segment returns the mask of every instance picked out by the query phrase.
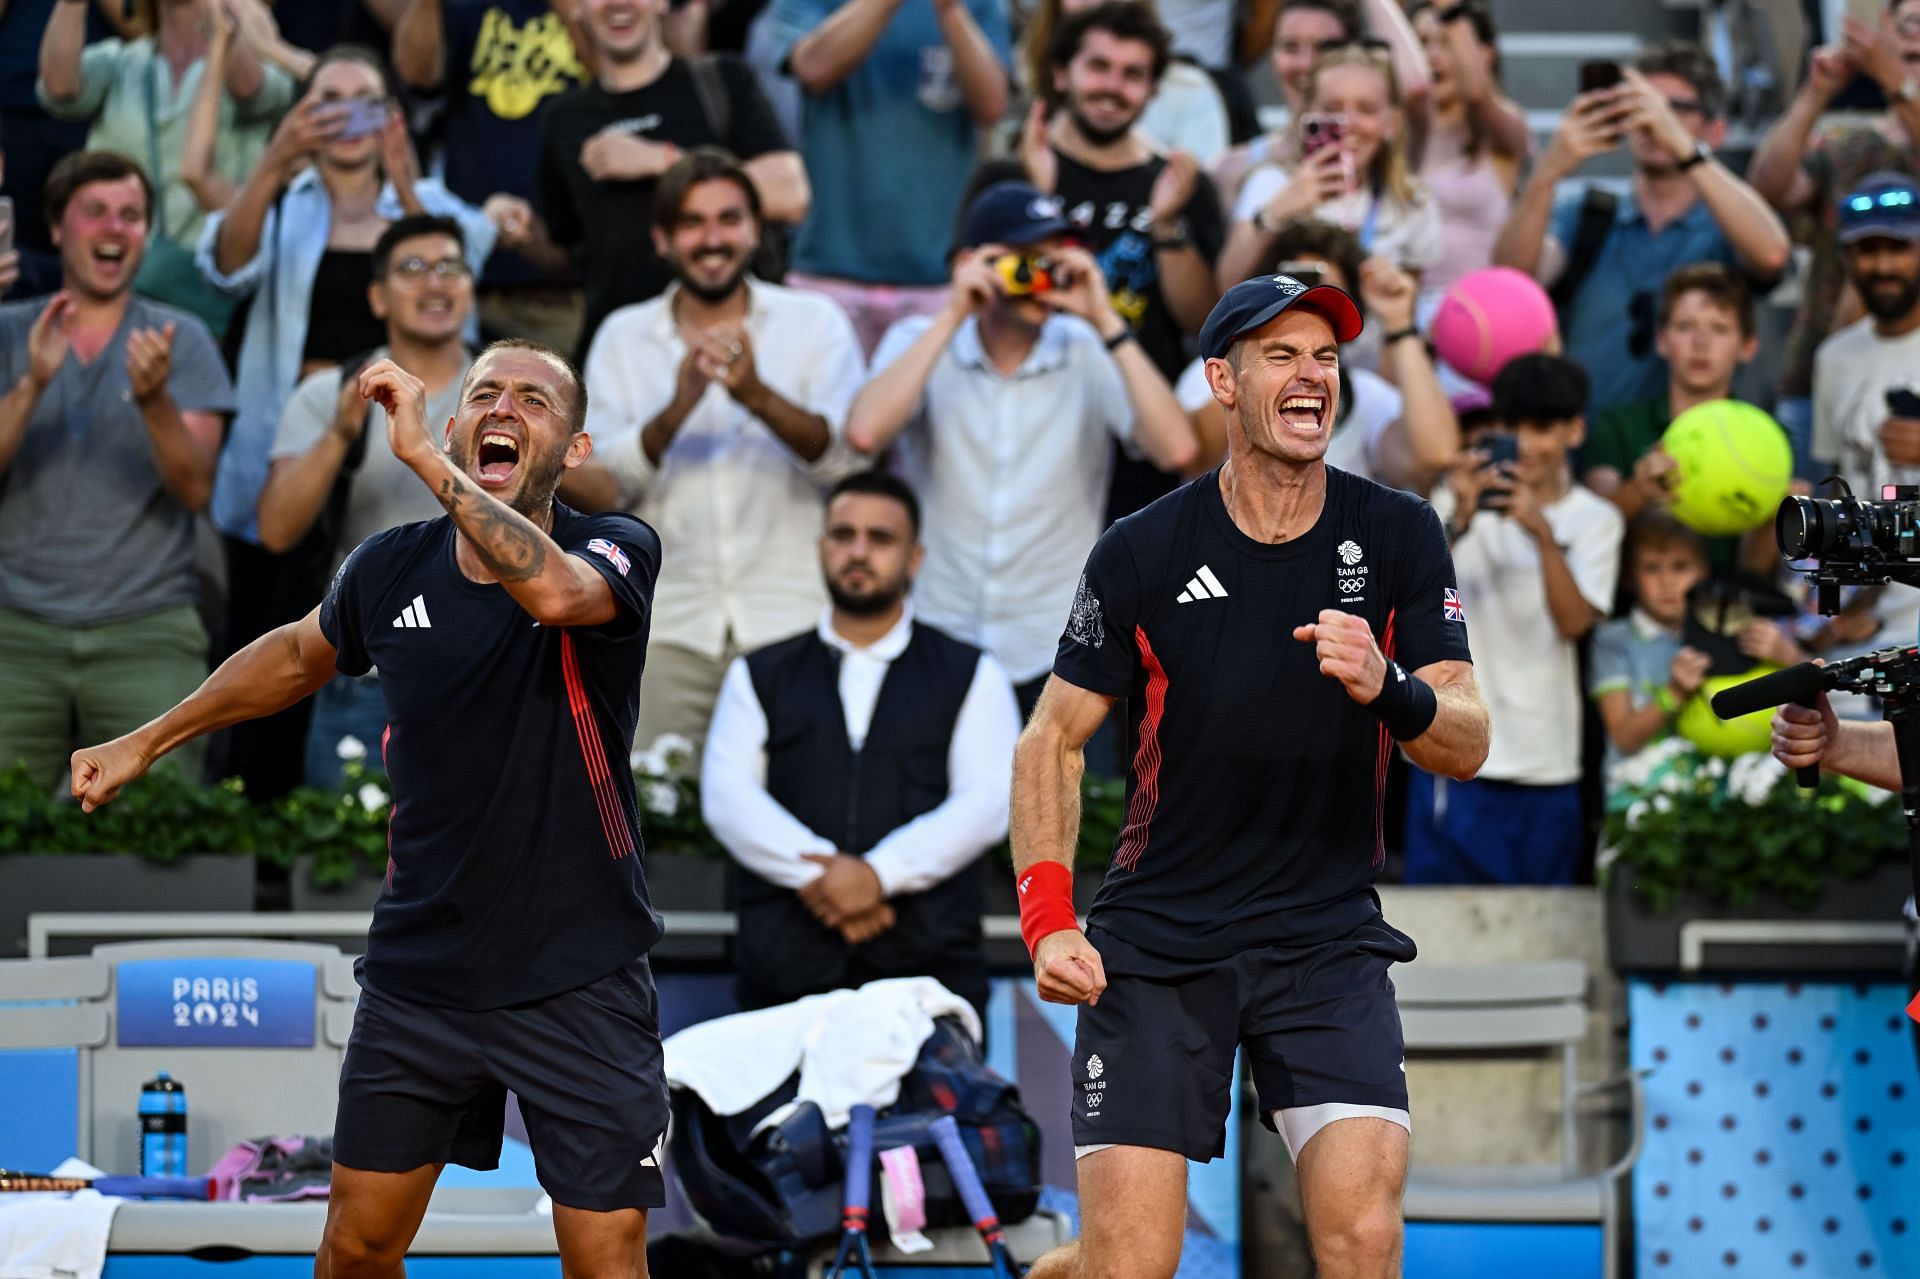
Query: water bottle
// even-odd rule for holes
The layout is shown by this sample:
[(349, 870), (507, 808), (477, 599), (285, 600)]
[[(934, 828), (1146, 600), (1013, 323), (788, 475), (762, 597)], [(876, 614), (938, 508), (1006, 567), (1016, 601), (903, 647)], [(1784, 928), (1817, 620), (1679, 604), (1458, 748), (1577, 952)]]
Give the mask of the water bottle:
[(183, 1086), (164, 1070), (142, 1087), (139, 1104), (140, 1138), (140, 1173), (146, 1176), (188, 1176), (187, 1098)]

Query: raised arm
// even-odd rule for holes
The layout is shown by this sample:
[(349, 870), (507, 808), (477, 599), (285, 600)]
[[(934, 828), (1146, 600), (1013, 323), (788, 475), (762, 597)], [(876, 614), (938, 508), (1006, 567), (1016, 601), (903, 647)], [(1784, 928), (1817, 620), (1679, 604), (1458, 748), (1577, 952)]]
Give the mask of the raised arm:
[[(599, 626), (616, 619), (620, 606), (605, 578), (582, 559), (566, 552), (539, 526), (471, 481), (436, 443), (425, 422), (425, 384), (389, 360), (381, 360), (360, 373), (360, 392), (387, 410), (389, 443), (395, 455), (428, 485), (484, 565), (533, 619), (548, 627)], [(576, 466), (591, 450), (585, 434), (575, 435), (567, 457)]]
[(102, 745), (76, 751), (72, 757), (72, 793), (86, 812), (112, 800), (124, 785), (144, 774), (158, 759), (192, 739), (247, 720), (260, 718), (281, 711), (315, 692), (334, 675), (336, 651), (320, 629), (318, 607), (302, 619), (270, 631), (225, 661), (195, 692), (172, 709), (133, 732)]
[(897, 358), (883, 364), (876, 353), (875, 372), (848, 408), (847, 441), (858, 452), (872, 456), (889, 446), (917, 412), (937, 361), (965, 321), (996, 295), (999, 286), (988, 262), (999, 249), (993, 245), (961, 253), (956, 260), (948, 302), (927, 327)]
[(82, 55), (86, 41), (86, 0), (57, 0), (43, 33), (39, 54), (38, 73), (45, 96), (56, 104), (72, 103), (80, 98), (84, 87), (82, 79)]
[(1363, 0), (1363, 9), (1369, 33), (1387, 45), (1388, 57), (1404, 102), (1410, 110), (1423, 110), (1430, 90), (1431, 70), (1417, 35), (1407, 18), (1400, 0)]
[(897, 11), (902, 0), (848, 0), (816, 28), (794, 44), (787, 61), (791, 73), (807, 93), (818, 95), (828, 92), (851, 73), (869, 53)]
[(344, 124), (342, 106), (308, 97), (297, 103), (277, 127), (267, 149), (227, 209), (215, 234), (212, 257), (215, 270), (230, 277), (251, 262), (259, 251), (266, 218), (282, 188), (308, 159), (338, 133)]
[(427, 90), (437, 88), (445, 77), (445, 49), (443, 35), (443, 0), (412, 0), (395, 26), (393, 34), (393, 64), (398, 77), (413, 89)]
[(1773, 208), (1785, 213), (1796, 212), (1815, 196), (1815, 185), (1802, 166), (1813, 132), (1825, 110), (1853, 72), (1851, 66), (1837, 49), (1822, 47), (1811, 51), (1807, 74), (1787, 108), (1766, 131), (1752, 155), (1747, 172), (1747, 181)]
[(984, 127), (995, 126), (1006, 113), (1009, 93), (1008, 74), (992, 42), (974, 18), (964, 0), (933, 0), (937, 23), (953, 58), (954, 75), (969, 111), (976, 123)]
[(1085, 770), (1084, 746), (1105, 719), (1115, 699), (1079, 687), (1054, 676), (1048, 679), (1033, 714), (1015, 747), (1011, 793), (1010, 830), (1015, 879), (1020, 898), (1024, 934), (1028, 935), (1041, 999), (1063, 1004), (1096, 1003), (1107, 985), (1101, 958), (1078, 925), (1071, 899), (1071, 869), (1080, 829), (1080, 783)]
[(1519, 270), (1540, 279), (1543, 248), (1550, 228), (1557, 184), (1575, 173), (1588, 159), (1615, 148), (1615, 107), (1611, 91), (1597, 91), (1576, 97), (1563, 115), (1560, 125), (1511, 205), (1508, 216), (1497, 235), (1492, 252), (1492, 263)]
[(811, 190), (803, 159), (796, 150), (782, 150), (761, 155), (746, 161), (741, 166), (759, 193), (764, 218), (771, 223), (791, 225), (804, 221), (810, 207)]
[(1393, 482), (1415, 492), (1425, 492), (1439, 473), (1452, 463), (1460, 448), (1458, 421), (1439, 379), (1423, 338), (1414, 326), (1417, 285), (1412, 277), (1384, 258), (1369, 258), (1363, 265), (1360, 286), (1368, 314), (1378, 321), (1388, 338), (1382, 353), (1382, 372), (1399, 387), (1403, 400), (1402, 419), (1396, 434)]
[(1470, 22), (1459, 20), (1441, 24), (1455, 67), (1456, 91), (1469, 113), (1498, 152), (1506, 156), (1525, 157), (1529, 151), (1531, 139), (1524, 113), (1507, 97), (1487, 70), (1477, 36)]
[(146, 427), (162, 482), (175, 501), (188, 511), (201, 512), (209, 503), (225, 424), (218, 413), (180, 410), (169, 390), (176, 327), (170, 320), (159, 330), (136, 328), (127, 337), (126, 363), (132, 399)]
[(224, 208), (235, 198), (237, 188), (216, 167), (215, 154), (222, 96), (225, 91), (225, 69), (236, 35), (236, 27), (229, 10), (223, 8), (216, 11), (202, 75), (191, 106), (182, 147), (181, 176), (201, 208), (210, 213)]

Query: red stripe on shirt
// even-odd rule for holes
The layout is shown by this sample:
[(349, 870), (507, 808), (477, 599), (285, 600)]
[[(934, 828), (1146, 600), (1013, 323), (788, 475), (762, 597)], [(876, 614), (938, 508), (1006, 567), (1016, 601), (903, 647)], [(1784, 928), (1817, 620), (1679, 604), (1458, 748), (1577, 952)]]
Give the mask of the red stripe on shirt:
[(612, 856), (617, 859), (633, 851), (632, 835), (612, 779), (598, 729), (593, 720), (591, 705), (584, 688), (571, 635), (562, 631), (562, 662), (563, 678), (591, 788)]
[(1135, 786), (1125, 825), (1117, 843), (1115, 862), (1123, 870), (1132, 870), (1144, 852), (1148, 841), (1151, 821), (1157, 806), (1162, 751), (1159, 739), (1159, 729), (1163, 718), (1169, 679), (1142, 629), (1136, 626), (1135, 637), (1147, 675), (1146, 710), (1140, 726), (1140, 738), (1133, 764)]
[[(1372, 865), (1376, 870), (1384, 864), (1384, 811), (1387, 787), (1386, 782), (1395, 742), (1383, 723), (1378, 729), (1375, 780), (1375, 812), (1376, 850)], [(1395, 611), (1390, 609), (1381, 640), (1381, 652), (1390, 660), (1394, 658), (1395, 644)]]

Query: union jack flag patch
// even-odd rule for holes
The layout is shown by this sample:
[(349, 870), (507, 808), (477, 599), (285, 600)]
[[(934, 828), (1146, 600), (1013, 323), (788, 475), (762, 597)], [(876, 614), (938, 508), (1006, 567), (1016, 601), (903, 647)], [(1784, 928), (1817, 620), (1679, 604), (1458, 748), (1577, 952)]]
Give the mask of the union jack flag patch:
[(623, 577), (628, 575), (631, 566), (630, 559), (622, 549), (608, 539), (594, 538), (589, 541), (586, 548), (589, 552), (600, 555), (611, 563)]
[(1446, 620), (1464, 623), (1464, 610), (1457, 588), (1448, 587), (1443, 589), (1443, 615)]

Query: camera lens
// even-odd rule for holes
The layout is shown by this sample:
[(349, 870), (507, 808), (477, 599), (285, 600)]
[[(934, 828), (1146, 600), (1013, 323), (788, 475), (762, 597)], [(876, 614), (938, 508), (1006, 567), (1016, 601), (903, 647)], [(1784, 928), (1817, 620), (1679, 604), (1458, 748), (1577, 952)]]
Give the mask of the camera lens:
[(1784, 557), (1791, 562), (1817, 556), (1823, 538), (1821, 502), (1813, 498), (1790, 496), (1782, 501), (1776, 515), (1776, 539)]

